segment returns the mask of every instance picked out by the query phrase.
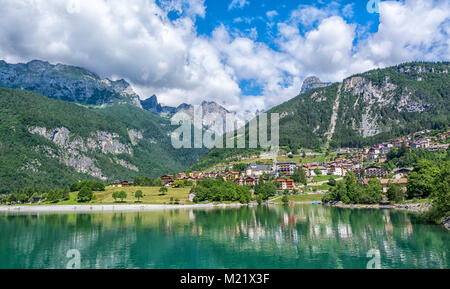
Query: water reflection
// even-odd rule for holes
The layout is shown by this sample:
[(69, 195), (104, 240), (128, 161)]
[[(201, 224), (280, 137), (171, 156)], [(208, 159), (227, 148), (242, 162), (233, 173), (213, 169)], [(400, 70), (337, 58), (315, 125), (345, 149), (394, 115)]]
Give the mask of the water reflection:
[(64, 268), (67, 262), (66, 251), (76, 249), (81, 251), (81, 268), (365, 268), (368, 261), (367, 252), (372, 249), (380, 250), (382, 268), (449, 268), (450, 234), (441, 227), (420, 223), (414, 215), (406, 212), (382, 210), (356, 210), (303, 205), (291, 207), (286, 206), (197, 210), (176, 210), (153, 212), (87, 214), (50, 214), (20, 215), (10, 214), (0, 215), (0, 268)]

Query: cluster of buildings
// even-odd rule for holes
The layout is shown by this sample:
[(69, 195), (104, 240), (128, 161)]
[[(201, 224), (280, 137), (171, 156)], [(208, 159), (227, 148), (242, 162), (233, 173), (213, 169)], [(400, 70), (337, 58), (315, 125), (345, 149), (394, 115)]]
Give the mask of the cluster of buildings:
[[(294, 181), (289, 177), (295, 174), (296, 169), (303, 169), (308, 179), (312, 181), (315, 176), (336, 176), (343, 177), (349, 172), (354, 172), (360, 179), (361, 183), (368, 183), (369, 178), (378, 178), (383, 186), (383, 190), (386, 191), (390, 182), (396, 183), (406, 186), (407, 182), (406, 176), (413, 169), (409, 168), (402, 168), (392, 171), (380, 165), (387, 161), (386, 155), (390, 153), (393, 148), (400, 148), (405, 145), (408, 148), (423, 148), (431, 151), (448, 149), (448, 145), (445, 140), (450, 136), (450, 130), (436, 135), (432, 137), (428, 136), (430, 132), (429, 130), (424, 130), (405, 137), (399, 138), (389, 142), (385, 142), (368, 148), (342, 148), (336, 151), (340, 155), (346, 155), (346, 157), (339, 157), (332, 161), (323, 163), (315, 162), (304, 164), (297, 164), (294, 162), (278, 162), (275, 160), (272, 164), (250, 163), (243, 173), (233, 171), (233, 164), (216, 166), (216, 171), (210, 172), (201, 172), (199, 171), (174, 175), (166, 175), (161, 177), (163, 186), (171, 186), (177, 180), (187, 180), (195, 183), (200, 180), (205, 179), (213, 179), (222, 178), (228, 181), (232, 181), (241, 186), (255, 186), (263, 176), (270, 176), (278, 181), (280, 190), (294, 190), (296, 187)], [(247, 160), (248, 159), (257, 159), (259, 156), (255, 154), (251, 156), (235, 156), (229, 159)], [(365, 166), (364, 163), (370, 163), (370, 166)], [(282, 154), (290, 154), (283, 151)]]

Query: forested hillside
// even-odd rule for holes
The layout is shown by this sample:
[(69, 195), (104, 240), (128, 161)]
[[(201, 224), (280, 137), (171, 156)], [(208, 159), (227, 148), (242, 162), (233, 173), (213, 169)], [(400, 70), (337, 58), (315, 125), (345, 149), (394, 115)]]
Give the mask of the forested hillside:
[[(379, 69), (352, 76), (346, 79), (341, 83), (336, 83), (324, 88), (313, 89), (297, 97), (270, 110), (269, 113), (280, 113), (280, 146), (287, 146), (293, 151), (302, 148), (318, 150), (325, 147), (332, 149), (342, 147), (360, 147), (367, 146), (424, 129), (438, 129), (448, 127), (450, 112), (450, 62), (436, 63), (417, 62), (403, 64), (383, 69)], [(200, 169), (211, 166), (230, 155), (247, 154), (251, 151), (246, 149), (236, 150), (216, 150), (211, 151), (205, 158), (191, 169)]]
[(204, 150), (176, 150), (171, 146), (170, 133), (174, 129), (167, 120), (131, 105), (114, 105), (91, 110), (79, 105), (51, 99), (34, 93), (4, 88), (0, 88), (0, 194), (29, 186), (46, 187), (63, 186), (78, 180), (92, 178), (108, 181), (118, 179), (131, 179), (136, 176), (158, 177), (164, 174), (183, 170), (198, 161)]

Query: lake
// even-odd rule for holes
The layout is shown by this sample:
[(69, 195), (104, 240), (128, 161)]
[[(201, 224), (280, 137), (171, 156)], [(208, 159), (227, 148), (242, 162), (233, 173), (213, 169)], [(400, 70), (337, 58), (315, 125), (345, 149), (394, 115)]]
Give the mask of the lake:
[(450, 232), (440, 226), (423, 223), (414, 213), (390, 210), (368, 210), (345, 209), (308, 205), (291, 206), (271, 206), (232, 208), (190, 209), (142, 212), (77, 214), (73, 213), (49, 214), (0, 214), (0, 268), (64, 268), (68, 266), (84, 268), (152, 268), (213, 269), (222, 268), (245, 269), (310, 268), (366, 268), (369, 264), (371, 268), (450, 268)]

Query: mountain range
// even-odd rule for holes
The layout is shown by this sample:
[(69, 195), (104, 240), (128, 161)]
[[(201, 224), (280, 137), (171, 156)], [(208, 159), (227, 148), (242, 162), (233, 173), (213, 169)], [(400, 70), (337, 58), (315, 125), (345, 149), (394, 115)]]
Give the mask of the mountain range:
[[(124, 80), (103, 79), (94, 73), (82, 68), (60, 64), (55, 65), (36, 60), (25, 64), (9, 64), (0, 60), (0, 88), (0, 113), (0, 193), (28, 186), (61, 186), (81, 179), (92, 178), (108, 181), (143, 176), (155, 177), (189, 169), (203, 169), (221, 161), (228, 156), (239, 153), (247, 153), (254, 150), (239, 149), (225, 150), (186, 149), (176, 150), (171, 145), (170, 133), (176, 128), (170, 124), (169, 117), (180, 111), (192, 115), (193, 105), (183, 104), (177, 107), (165, 107), (160, 104), (156, 95), (144, 100), (135, 93), (129, 83)], [(324, 83), (315, 77), (306, 79), (298, 96), (268, 111), (280, 114), (280, 145), (293, 150), (304, 148), (312, 149), (365, 146), (427, 128), (433, 129), (447, 127), (449, 122), (450, 92), (449, 62), (438, 63), (414, 62), (350, 76), (339, 83)], [(230, 112), (216, 103), (204, 101), (201, 105), (204, 112), (224, 115)], [(210, 128), (215, 122), (206, 120), (202, 128)], [(233, 137), (236, 133), (230, 133), (226, 137)]]
[[(361, 147), (375, 144), (424, 129), (438, 129), (448, 127), (450, 112), (450, 62), (439, 63), (419, 62), (402, 64), (382, 69), (378, 69), (351, 76), (338, 83), (324, 84), (316, 79), (305, 85), (304, 93), (268, 111), (268, 113), (278, 113), (280, 117), (280, 146), (286, 147), (292, 151), (302, 148), (318, 150), (325, 147), (331, 149), (342, 147)], [(209, 167), (228, 157), (239, 154), (243, 155), (253, 153), (258, 150), (241, 149), (227, 150), (215, 149), (210, 152), (197, 164), (190, 169), (201, 169)], [(236, 133), (231, 133), (226, 137), (235, 137)]]

